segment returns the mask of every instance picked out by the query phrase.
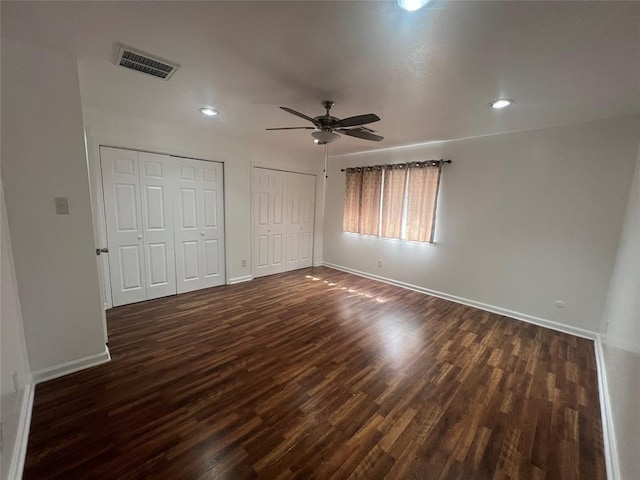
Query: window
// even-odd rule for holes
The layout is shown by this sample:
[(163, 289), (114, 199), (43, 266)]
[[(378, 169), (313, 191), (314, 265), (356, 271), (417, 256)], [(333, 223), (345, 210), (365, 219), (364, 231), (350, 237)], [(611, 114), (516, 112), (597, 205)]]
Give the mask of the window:
[(343, 231), (348, 232), (421, 242), (433, 243), (437, 197), (443, 160), (378, 166), (347, 168), (346, 173), (345, 207), (343, 221)]

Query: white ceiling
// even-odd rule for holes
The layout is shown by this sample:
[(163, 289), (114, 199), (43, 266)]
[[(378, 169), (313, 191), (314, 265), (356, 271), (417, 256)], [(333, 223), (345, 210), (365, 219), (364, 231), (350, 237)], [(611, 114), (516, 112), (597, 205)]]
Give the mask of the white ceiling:
[[(330, 147), (334, 154), (432, 141), (530, 129), (640, 113), (640, 2), (440, 2), (435, 0), (426, 8), (413, 14), (400, 10), (394, 1), (124, 2), (2, 2), (2, 34), (77, 53), (84, 105), (113, 111), (148, 117), (291, 148), (312, 151), (318, 147), (311, 143), (310, 131), (266, 132), (265, 127), (303, 126), (306, 122), (276, 108), (283, 105), (313, 116), (322, 114), (321, 99), (337, 101), (332, 113), (339, 118), (366, 113), (377, 113), (383, 120), (370, 126), (386, 138), (380, 143), (345, 137)], [(168, 83), (114, 66), (113, 62), (117, 41), (175, 62), (182, 66)], [(496, 112), (486, 105), (498, 97), (515, 98), (515, 105)], [(204, 118), (197, 110), (202, 105), (214, 105), (222, 114), (215, 119)]]

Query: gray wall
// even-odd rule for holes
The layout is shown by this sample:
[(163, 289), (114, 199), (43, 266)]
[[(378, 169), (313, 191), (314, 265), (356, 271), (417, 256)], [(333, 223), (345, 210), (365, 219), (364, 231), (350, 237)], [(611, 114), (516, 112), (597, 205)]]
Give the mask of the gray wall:
[[(332, 157), (330, 161), (324, 229), (324, 260), (328, 263), (402, 282), (525, 317), (555, 322), (577, 333), (594, 332), (598, 330), (613, 264), (638, 147), (640, 116), (568, 126), (477, 138), (431, 143), (419, 146)], [(344, 175), (339, 169), (350, 166), (392, 163), (450, 157), (454, 164), (444, 166), (438, 207), (435, 245), (410, 243), (342, 233)], [(566, 306), (561, 309), (554, 307), (555, 300), (562, 300)], [(382, 259), (382, 267), (377, 266), (377, 259)]]
[(616, 262), (600, 332), (603, 346), (603, 359), (608, 381), (606, 393), (610, 403), (613, 422), (613, 432), (618, 451), (620, 472), (623, 479), (631, 480), (640, 478), (640, 413), (638, 409), (640, 404), (640, 314), (640, 151), (639, 153), (631, 192), (629, 199)]
[[(2, 175), (27, 347), (30, 366), (34, 372), (105, 352), (101, 303), (92, 222), (88, 173), (85, 149), (77, 65), (74, 57), (13, 40), (2, 38)], [(69, 197), (70, 215), (55, 215), (54, 197)]]

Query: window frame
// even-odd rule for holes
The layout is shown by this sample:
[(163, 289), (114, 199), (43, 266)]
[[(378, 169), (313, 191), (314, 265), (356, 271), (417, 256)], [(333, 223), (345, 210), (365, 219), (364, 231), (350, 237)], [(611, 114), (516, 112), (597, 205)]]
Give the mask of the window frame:
[[(452, 162), (449, 160), (427, 160), (429, 161), (400, 163), (384, 165), (375, 165), (346, 168), (345, 191), (345, 198), (343, 216), (343, 233), (376, 237), (383, 239), (423, 245), (435, 245), (438, 199), (439, 199), (443, 164)], [(377, 170), (381, 171), (379, 186), (372, 185), (366, 187), (377, 189), (378, 201), (376, 207), (378, 216), (377, 233), (363, 233), (362, 223), (363, 201), (362, 192), (365, 188), (364, 171)], [(400, 236), (384, 236), (389, 230), (398, 231), (398, 226), (390, 225), (387, 215), (397, 214), (397, 193), (392, 197), (385, 198), (387, 183), (387, 171), (404, 170), (404, 185), (402, 191), (402, 198), (400, 228)], [(350, 182), (349, 175), (361, 174), (359, 202), (355, 206), (352, 201), (347, 205), (347, 197), (354, 197), (354, 192), (349, 192)], [(435, 175), (423, 175), (420, 184), (412, 181), (411, 172), (436, 168)], [(408, 238), (408, 228), (411, 215), (424, 215), (425, 207), (431, 218), (425, 222), (412, 220), (411, 227), (412, 239)], [(346, 228), (347, 216), (352, 219), (354, 215), (358, 216), (357, 232)], [(431, 225), (427, 235), (420, 229), (424, 222)], [(409, 198), (413, 200), (413, 211), (409, 212)], [(386, 204), (384, 200), (395, 201), (395, 205)], [(356, 208), (357, 212), (346, 210)], [(354, 226), (351, 222), (350, 228)]]

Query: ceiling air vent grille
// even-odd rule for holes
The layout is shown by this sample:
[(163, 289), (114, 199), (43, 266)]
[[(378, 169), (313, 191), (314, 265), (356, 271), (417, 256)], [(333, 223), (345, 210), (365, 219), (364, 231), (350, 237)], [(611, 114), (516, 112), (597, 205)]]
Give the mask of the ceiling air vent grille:
[(115, 63), (120, 66), (162, 79), (167, 80), (175, 73), (179, 65), (128, 47), (120, 46), (118, 52)]

